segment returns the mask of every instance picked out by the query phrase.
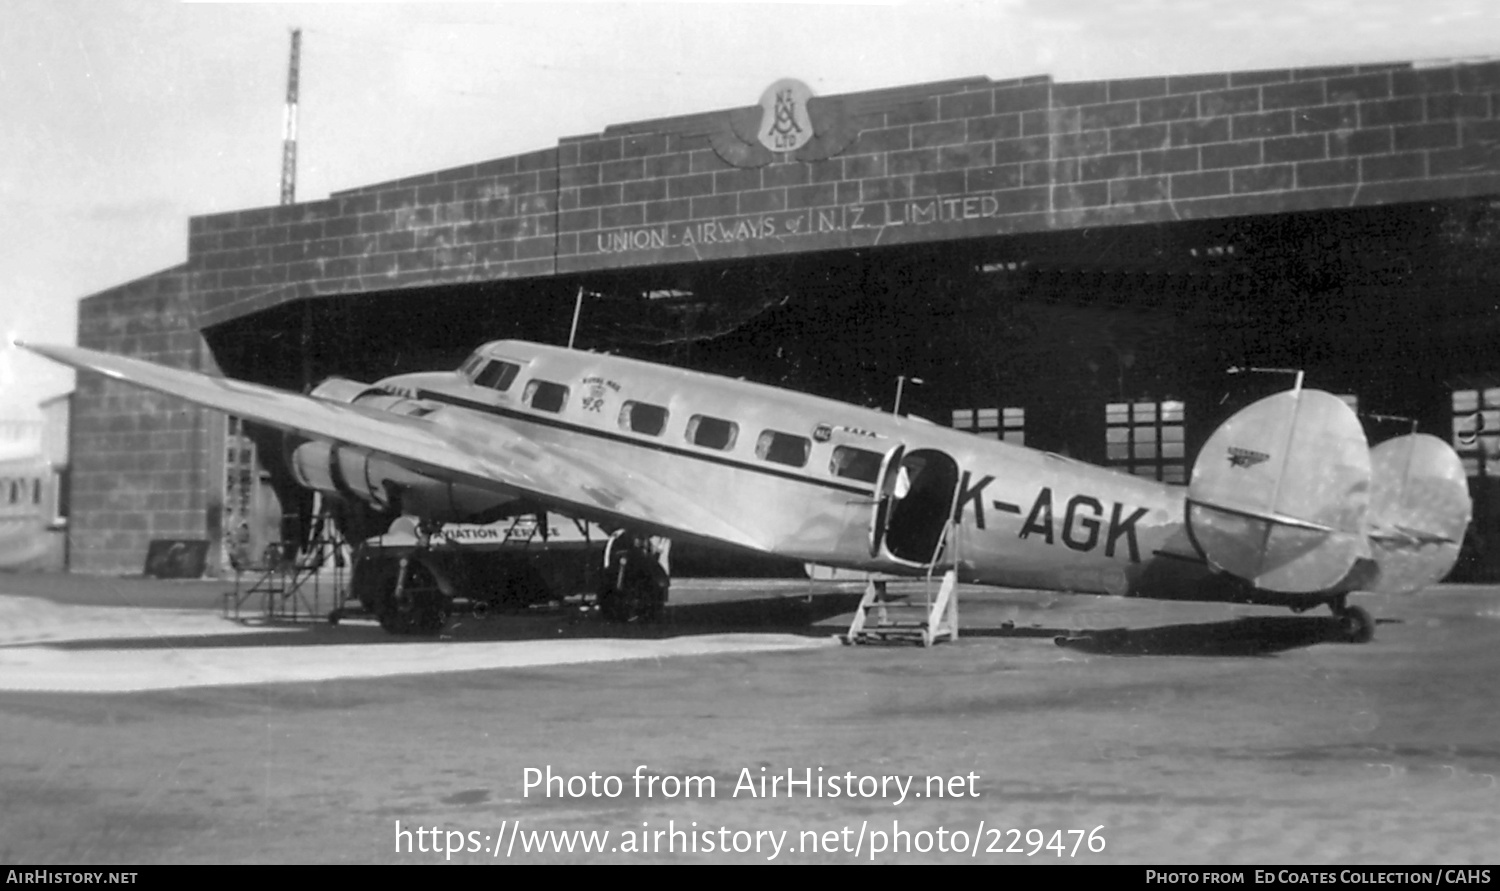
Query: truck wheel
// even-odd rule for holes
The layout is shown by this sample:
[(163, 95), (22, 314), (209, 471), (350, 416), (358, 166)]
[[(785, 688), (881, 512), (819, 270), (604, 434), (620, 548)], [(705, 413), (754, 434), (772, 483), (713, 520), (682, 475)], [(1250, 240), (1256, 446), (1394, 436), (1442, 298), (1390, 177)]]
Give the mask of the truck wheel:
[(434, 635), (441, 631), (447, 619), (446, 599), (429, 569), (419, 561), (413, 560), (406, 565), (404, 583), (399, 572), (394, 583), (384, 591), (377, 610), (377, 616), (382, 628), (393, 634), (413, 635)]
[(601, 613), (607, 620), (620, 623), (657, 621), (661, 618), (668, 598), (670, 578), (657, 561), (648, 555), (631, 554), (622, 558), (628, 560), (623, 575), (623, 584), (615, 584), (622, 577), (618, 565), (610, 572), (605, 588), (599, 595), (598, 603)]

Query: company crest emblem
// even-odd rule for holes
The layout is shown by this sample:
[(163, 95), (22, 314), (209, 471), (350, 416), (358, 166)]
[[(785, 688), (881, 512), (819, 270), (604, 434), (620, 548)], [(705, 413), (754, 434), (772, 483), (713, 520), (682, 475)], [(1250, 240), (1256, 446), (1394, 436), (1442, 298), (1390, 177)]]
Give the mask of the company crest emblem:
[(807, 110), (807, 104), (812, 95), (810, 88), (800, 81), (793, 79), (782, 79), (772, 84), (763, 94), (759, 103), (762, 109), (761, 123), (757, 134), (761, 144), (775, 152), (795, 151), (808, 143), (814, 137), (814, 128)]
[(1237, 447), (1228, 447), (1230, 465), (1236, 467), (1249, 468), (1264, 462), (1268, 460), (1270, 456), (1266, 453)]
[(929, 93), (884, 90), (866, 94), (821, 97), (813, 95), (811, 88), (796, 79), (782, 78), (765, 89), (758, 102), (707, 117), (688, 116), (680, 126), (663, 128), (661, 132), (693, 137), (706, 137), (719, 158), (735, 167), (753, 168), (786, 161), (813, 162), (835, 157), (850, 147), (864, 128), (884, 126), (884, 115), (918, 108), (931, 99)]

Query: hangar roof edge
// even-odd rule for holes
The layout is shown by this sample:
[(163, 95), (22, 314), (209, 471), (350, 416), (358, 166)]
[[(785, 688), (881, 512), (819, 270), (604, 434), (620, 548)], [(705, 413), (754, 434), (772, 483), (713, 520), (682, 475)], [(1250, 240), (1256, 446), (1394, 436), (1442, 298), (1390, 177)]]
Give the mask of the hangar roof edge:
[[(1483, 64), (1493, 60), (1486, 58), (1465, 58), (1454, 60), (1401, 60), (1342, 65), (1153, 75), (1123, 78), (1070, 81), (1055, 81), (1050, 73), (995, 80), (983, 75), (828, 95), (820, 98), (840, 100), (887, 101), (915, 100), (975, 89), (987, 89), (1044, 84), (1078, 90), (1091, 85), (1129, 84), (1163, 80), (1205, 84), (1217, 78), (1225, 79), (1224, 86), (1259, 84), (1271, 81), (1293, 81), (1315, 78), (1421, 68)], [(426, 184), (453, 172), (554, 153), (561, 147), (605, 138), (653, 133), (669, 133), (698, 128), (723, 115), (755, 104), (755, 97), (748, 97), (745, 106), (727, 107), (682, 115), (607, 125), (601, 132), (559, 137), (556, 145), (501, 158), (487, 159), (470, 164), (420, 173), (332, 192), (328, 197), (337, 198), (376, 191)]]
[[(1221, 77), (1226, 87), (1390, 71), (1480, 65), (1499, 60), (1500, 56), (1447, 59), (1400, 60), (1298, 68), (1278, 68), (1154, 75), (1121, 78), (1072, 81), (1055, 81), (1050, 73), (995, 80), (985, 75), (827, 95), (820, 98), (835, 100), (894, 101), (919, 99), (976, 89), (987, 89), (1044, 84), (1073, 89), (1094, 85), (1127, 85), (1163, 80), (1205, 84)], [(559, 137), (556, 145), (517, 154), (371, 183), (331, 192), (328, 199), (427, 184), (459, 171), (497, 167), (555, 154), (560, 147), (606, 138), (653, 133), (669, 133), (700, 128), (720, 116), (756, 104), (749, 100), (745, 106), (728, 107), (681, 115), (607, 125), (601, 132)], [(191, 219), (226, 215), (237, 211), (224, 211), (212, 214), (193, 215)]]
[[(1400, 60), (1298, 68), (1276, 68), (1152, 75), (1121, 78), (1068, 81), (1056, 81), (1048, 73), (995, 80), (983, 75), (833, 94), (819, 97), (832, 100), (896, 101), (921, 99), (974, 89), (987, 89), (1044, 84), (1073, 89), (1094, 85), (1133, 84), (1167, 79), (1190, 83), (1207, 83), (1216, 78), (1226, 78), (1224, 85), (1230, 87), (1278, 81), (1293, 81), (1344, 75), (1357, 75), (1388, 71), (1485, 64), (1500, 57), (1475, 57), (1458, 59)], [(605, 138), (653, 133), (671, 133), (698, 128), (727, 113), (755, 105), (755, 97), (747, 97), (746, 105), (713, 109), (681, 115), (607, 125), (601, 132), (559, 137), (557, 145), (508, 156), (353, 187), (329, 193), (332, 198), (425, 184), (455, 171), (556, 152), (559, 147)]]

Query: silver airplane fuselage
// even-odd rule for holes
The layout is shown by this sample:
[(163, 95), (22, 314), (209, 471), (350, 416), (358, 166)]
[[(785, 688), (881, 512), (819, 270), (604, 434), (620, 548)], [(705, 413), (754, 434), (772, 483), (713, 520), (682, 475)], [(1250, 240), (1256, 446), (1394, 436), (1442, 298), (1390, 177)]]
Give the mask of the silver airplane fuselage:
[[(429, 418), (448, 412), (447, 422), (479, 434), (499, 419), (544, 447), (587, 448), (603, 460), (697, 498), (778, 555), (809, 563), (893, 574), (923, 574), (932, 566), (957, 568), (961, 582), (1103, 594), (1163, 596), (1140, 588), (1151, 577), (1198, 580), (1209, 572), (1183, 531), (1185, 489), (908, 418), (796, 392), (617, 357), (519, 342), (497, 342), (481, 348), (461, 372), (406, 373), (376, 385), (438, 406)], [(503, 390), (475, 382), (488, 359), (519, 365)], [(882, 481), (899, 474), (905, 491), (880, 512)], [(649, 426), (631, 423), (640, 405), (652, 412)], [(548, 398), (537, 400), (539, 381)], [(945, 538), (948, 518), (957, 522)], [(716, 435), (702, 435), (710, 422)]]

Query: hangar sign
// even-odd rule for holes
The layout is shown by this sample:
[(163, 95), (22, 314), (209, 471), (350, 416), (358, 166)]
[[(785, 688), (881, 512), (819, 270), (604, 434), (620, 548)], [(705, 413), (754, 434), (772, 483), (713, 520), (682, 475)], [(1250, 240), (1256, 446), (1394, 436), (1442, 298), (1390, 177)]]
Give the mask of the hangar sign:
[(999, 215), (1000, 203), (994, 193), (959, 197), (871, 203), (717, 219), (625, 228), (598, 232), (596, 238), (596, 253), (612, 254), (760, 240), (793, 238), (841, 232), (961, 222), (991, 218)]

